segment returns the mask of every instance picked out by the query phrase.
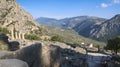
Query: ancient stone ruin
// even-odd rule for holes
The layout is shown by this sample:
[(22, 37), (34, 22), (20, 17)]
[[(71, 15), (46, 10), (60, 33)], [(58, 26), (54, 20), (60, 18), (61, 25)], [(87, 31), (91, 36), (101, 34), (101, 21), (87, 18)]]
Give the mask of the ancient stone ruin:
[(18, 50), (14, 52), (10, 52), (6, 51), (8, 52), (2, 51), (0, 51), (0, 59), (4, 59), (2, 60), (7, 59), (17, 59), (21, 60), (25, 62), (28, 62), (26, 63), (30, 66), (28, 67), (60, 67), (60, 47), (52, 45), (48, 46), (46, 46), (48, 45), (44, 46), (39, 43), (40, 44), (34, 44), (28, 47), (24, 48), (20, 50)]

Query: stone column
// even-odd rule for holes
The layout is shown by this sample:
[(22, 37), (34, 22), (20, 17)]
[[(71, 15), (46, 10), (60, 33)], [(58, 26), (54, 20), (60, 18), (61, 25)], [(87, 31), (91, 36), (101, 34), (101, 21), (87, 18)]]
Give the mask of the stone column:
[(18, 32), (15, 32), (15, 38), (18, 39)]
[(11, 31), (11, 39), (14, 40), (14, 32), (12, 28)]
[(21, 38), (21, 33), (17, 33), (20, 35), (18, 35), (20, 40)]
[(24, 35), (25, 37), (25, 33), (22, 33), (22, 37), (23, 41), (25, 39)]

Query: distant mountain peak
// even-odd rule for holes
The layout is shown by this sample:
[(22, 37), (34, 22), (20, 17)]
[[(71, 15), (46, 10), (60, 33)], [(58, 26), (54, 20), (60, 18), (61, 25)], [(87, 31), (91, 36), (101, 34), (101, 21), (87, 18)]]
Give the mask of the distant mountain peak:
[(113, 18), (112, 18), (104, 22), (100, 25), (98, 26), (100, 27), (96, 28), (96, 32), (98, 32), (94, 34), (96, 35), (92, 36), (98, 38), (98, 40), (106, 41), (106, 40), (114, 38), (118, 36), (120, 36), (120, 30), (119, 32), (120, 28), (120, 14), (115, 15)]
[[(120, 28), (120, 14), (118, 14), (116, 15), (110, 19), (101, 18), (93, 16), (81, 16), (66, 18), (59, 20), (51, 20), (46, 23), (49, 25), (51, 24), (51, 26), (54, 25), (54, 26), (55, 27), (59, 27), (60, 25), (60, 28), (68, 29), (72, 29), (79, 33), (80, 35), (91, 38), (97, 40), (102, 41), (106, 41), (108, 39), (113, 38), (120, 35), (120, 30), (119, 32)], [(57, 25), (54, 24), (59, 24)]]
[(114, 15), (116, 16), (112, 18), (115, 19), (116, 19), (120, 20), (120, 14), (116, 14), (118, 15)]

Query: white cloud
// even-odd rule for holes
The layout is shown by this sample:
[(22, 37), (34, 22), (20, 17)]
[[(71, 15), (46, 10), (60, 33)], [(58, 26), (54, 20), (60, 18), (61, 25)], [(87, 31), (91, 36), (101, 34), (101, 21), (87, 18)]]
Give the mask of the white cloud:
[(120, 0), (112, 0), (114, 4), (115, 3), (120, 3)]
[[(99, 7), (106, 8), (114, 5), (115, 4), (120, 4), (120, 0), (109, 0), (112, 2), (108, 3), (101, 3)], [(96, 7), (98, 7), (97, 5)]]
[(103, 8), (105, 8), (109, 6), (108, 4), (104, 3), (102, 3), (101, 6)]

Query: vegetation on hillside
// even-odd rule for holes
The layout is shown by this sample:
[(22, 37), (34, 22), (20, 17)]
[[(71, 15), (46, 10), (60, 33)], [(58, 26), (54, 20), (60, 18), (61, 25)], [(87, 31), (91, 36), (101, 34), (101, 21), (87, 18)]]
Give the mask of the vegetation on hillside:
[(0, 32), (7, 34), (9, 34), (10, 33), (8, 29), (6, 28), (1, 28), (0, 26)]
[(114, 51), (114, 52), (116, 55), (120, 48), (120, 36), (116, 37), (115, 39), (111, 39), (107, 41), (107, 45), (106, 45), (105, 49)]
[(62, 37), (58, 35), (55, 35), (51, 37), (51, 41), (55, 41), (64, 42), (63, 39), (64, 41), (63, 37)]
[(0, 50), (8, 50), (8, 46), (2, 41), (0, 39)]
[(100, 42), (86, 38), (79, 35), (74, 31), (70, 30), (66, 30), (52, 27), (48, 27), (48, 32), (49, 36), (55, 37), (53, 36), (58, 35), (60, 38), (61, 36), (62, 42), (69, 43), (77, 45), (82, 45), (80, 44), (84, 42), (86, 44), (93, 43), (95, 45), (100, 45), (100, 47), (106, 46), (105, 45), (105, 44), (106, 43)]
[(40, 40), (40, 37), (34, 34), (25, 34), (25, 39), (32, 40)]

